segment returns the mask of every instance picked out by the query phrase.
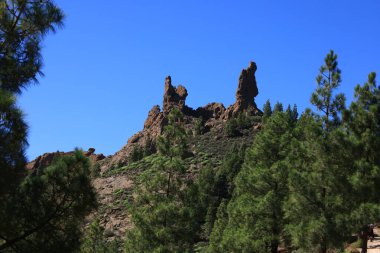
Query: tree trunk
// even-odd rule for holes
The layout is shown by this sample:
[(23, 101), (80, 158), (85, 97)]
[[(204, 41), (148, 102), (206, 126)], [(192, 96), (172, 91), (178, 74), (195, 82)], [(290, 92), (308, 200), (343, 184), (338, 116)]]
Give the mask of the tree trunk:
[(361, 236), (361, 249), (362, 247), (361, 253), (367, 253), (367, 248), (368, 238), (368, 234), (364, 232), (363, 232)]
[(278, 253), (278, 241), (277, 240), (273, 240), (271, 243), (271, 253)]

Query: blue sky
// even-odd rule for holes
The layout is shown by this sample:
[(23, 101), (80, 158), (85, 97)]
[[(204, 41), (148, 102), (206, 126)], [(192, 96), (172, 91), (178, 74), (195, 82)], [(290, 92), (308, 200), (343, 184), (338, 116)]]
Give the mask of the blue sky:
[(268, 98), (273, 103), (280, 101), (286, 104), (297, 104), (300, 111), (310, 106), (309, 97), (316, 86), (315, 78), (326, 54), (332, 49), (337, 53), (343, 81), (340, 89), (351, 101), (354, 85), (366, 81), (368, 73), (372, 71), (380, 72), (380, 0), (315, 1), (295, 0), (284, 1), (206, 0), (181, 1), (175, 0), (152, 0), (126, 1), (122, 0), (94, 1), (84, 0), (78, 1), (56, 0), (66, 14), (65, 28), (45, 38), (43, 52), (45, 77), (39, 79), (39, 85), (30, 87), (21, 95), (19, 104), (26, 114), (26, 120), (30, 124), (28, 158), (33, 159), (44, 152), (69, 151), (76, 147), (87, 149), (93, 146), (98, 152), (109, 156), (119, 150), (133, 134), (142, 129), (149, 109), (156, 104), (162, 104), (165, 76), (171, 75), (173, 84), (183, 84), (188, 90), (187, 104), (194, 108), (213, 102), (222, 102), (226, 107), (234, 102), (239, 74), (253, 60), (259, 65), (256, 74), (259, 90), (256, 101), (260, 108)]

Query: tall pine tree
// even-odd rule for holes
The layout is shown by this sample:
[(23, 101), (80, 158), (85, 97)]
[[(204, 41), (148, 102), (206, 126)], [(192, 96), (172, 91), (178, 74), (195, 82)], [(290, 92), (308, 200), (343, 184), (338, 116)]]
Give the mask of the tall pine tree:
[(74, 155), (57, 160), (54, 164), (26, 176), (25, 165), (26, 160), (24, 154), (27, 143), (27, 126), (23, 118), (23, 114), (16, 106), (16, 95), (29, 85), (36, 82), (38, 77), (42, 75), (41, 69), (42, 65), (41, 42), (49, 32), (55, 32), (56, 28), (62, 26), (63, 12), (50, 0), (8, 0), (0, 2), (0, 252), (70, 252), (78, 247), (83, 219), (90, 209), (95, 206), (95, 198), (89, 179), (89, 161), (78, 151)]
[[(211, 238), (210, 247), (217, 247), (216, 251), (227, 252), (277, 252), (280, 241), (283, 231), (284, 223), (283, 204), (288, 191), (287, 188), (288, 162), (286, 159), (291, 139), (291, 135), (292, 129), (289, 115), (282, 112), (278, 112), (268, 119), (261, 132), (259, 132), (254, 141), (251, 148), (248, 149), (242, 168), (235, 180), (235, 187), (232, 199), (228, 205), (228, 222), (223, 232), (221, 243), (216, 243), (212, 240), (220, 240), (220, 227), (216, 226), (217, 231), (213, 232)], [(216, 221), (216, 224), (223, 224), (223, 221)]]
[(193, 207), (194, 199), (194, 189), (192, 180), (187, 175), (188, 171), (183, 159), (188, 152), (188, 137), (185, 129), (183, 125), (182, 114), (178, 109), (174, 108), (169, 115), (169, 123), (165, 128), (163, 136), (160, 136), (157, 142), (157, 146), (159, 154), (155, 161), (154, 166), (145, 170), (138, 178), (138, 184), (135, 189), (135, 197), (129, 207), (134, 225), (133, 229), (127, 233), (126, 244), (126, 252), (191, 252), (195, 238), (197, 227), (197, 223), (195, 218), (196, 212)]
[(330, 52), (325, 56), (324, 63), (321, 67), (318, 75), (316, 79), (317, 84), (317, 88), (312, 95), (311, 99), (311, 103), (316, 107), (318, 111), (322, 112), (322, 117), (325, 129), (329, 128), (330, 124), (338, 124), (340, 120), (339, 115), (345, 107), (345, 98), (342, 93), (336, 94), (334, 97), (334, 92), (339, 86), (341, 82), (341, 71), (338, 67), (337, 56), (332, 49)]
[(352, 227), (352, 232), (358, 232), (362, 241), (362, 252), (367, 252), (368, 229), (367, 225), (380, 219), (379, 212), (380, 195), (377, 193), (380, 188), (380, 159), (378, 152), (380, 149), (380, 89), (376, 85), (376, 74), (373, 72), (368, 75), (368, 80), (363, 86), (357, 85), (355, 89), (355, 100), (351, 103), (350, 108), (345, 112), (344, 128), (346, 132), (349, 145), (345, 145), (346, 149), (350, 147), (349, 167), (351, 171), (349, 178), (352, 188), (350, 203), (352, 203), (352, 210), (350, 223)]
[(306, 252), (317, 252), (326, 253), (329, 248), (341, 248), (348, 230), (346, 221), (347, 217), (347, 205), (344, 194), (350, 186), (346, 176), (346, 166), (347, 159), (342, 159), (344, 154), (340, 153), (342, 146), (334, 140), (341, 139), (342, 133), (338, 128), (341, 121), (340, 115), (344, 107), (344, 94), (334, 96), (334, 92), (341, 82), (340, 71), (338, 67), (337, 56), (332, 50), (327, 55), (317, 78), (317, 89), (312, 95), (311, 101), (323, 115), (311, 114), (309, 109), (303, 114), (297, 124), (295, 132), (295, 139), (292, 143), (291, 151), (289, 153), (289, 158), (292, 162), (292, 168), (289, 178), (290, 195), (287, 202), (286, 214), (290, 222), (287, 228), (292, 237), (294, 246)]

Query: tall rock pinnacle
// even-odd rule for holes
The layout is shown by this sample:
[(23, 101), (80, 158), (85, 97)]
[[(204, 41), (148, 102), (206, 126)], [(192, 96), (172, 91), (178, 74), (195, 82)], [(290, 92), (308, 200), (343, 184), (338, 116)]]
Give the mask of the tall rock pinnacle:
[(234, 104), (228, 107), (225, 113), (222, 118), (227, 119), (237, 116), (240, 112), (245, 112), (251, 115), (261, 115), (262, 113), (257, 107), (255, 103), (254, 99), (258, 94), (258, 90), (256, 81), (255, 74), (257, 67), (256, 63), (250, 62), (248, 69), (243, 69), (241, 73), (239, 78), (238, 87), (236, 93), (236, 100)]
[(250, 64), (248, 68), (247, 69), (243, 69), (240, 75), (239, 79), (238, 88), (236, 92), (236, 100), (234, 108), (234, 111), (242, 111), (248, 109), (249, 106), (253, 105), (254, 101), (254, 99), (258, 94), (258, 90), (255, 75), (257, 68), (256, 64), (254, 62), (250, 62)]

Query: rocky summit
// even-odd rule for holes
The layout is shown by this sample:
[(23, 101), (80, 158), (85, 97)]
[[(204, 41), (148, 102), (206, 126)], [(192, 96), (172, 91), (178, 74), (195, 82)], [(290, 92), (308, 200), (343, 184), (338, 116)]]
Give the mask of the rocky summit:
[(196, 119), (202, 119), (206, 127), (209, 129), (236, 116), (240, 113), (245, 113), (251, 116), (263, 114), (257, 107), (254, 98), (259, 94), (255, 76), (257, 68), (257, 64), (251, 61), (247, 69), (243, 69), (240, 75), (236, 92), (236, 101), (226, 109), (222, 103), (213, 102), (201, 107), (194, 109), (186, 105), (186, 99), (188, 95), (188, 91), (183, 85), (173, 86), (171, 76), (165, 77), (162, 111), (159, 105), (156, 105), (149, 111), (147, 119), (145, 121), (143, 130), (132, 136), (124, 147), (113, 155), (110, 162), (102, 166), (102, 171), (105, 171), (108, 167), (118, 165), (126, 165), (133, 150), (136, 146), (144, 147), (147, 142), (154, 142), (157, 137), (161, 134), (168, 121), (167, 117), (170, 110), (174, 107), (178, 108), (184, 114), (186, 123), (191, 127)]

